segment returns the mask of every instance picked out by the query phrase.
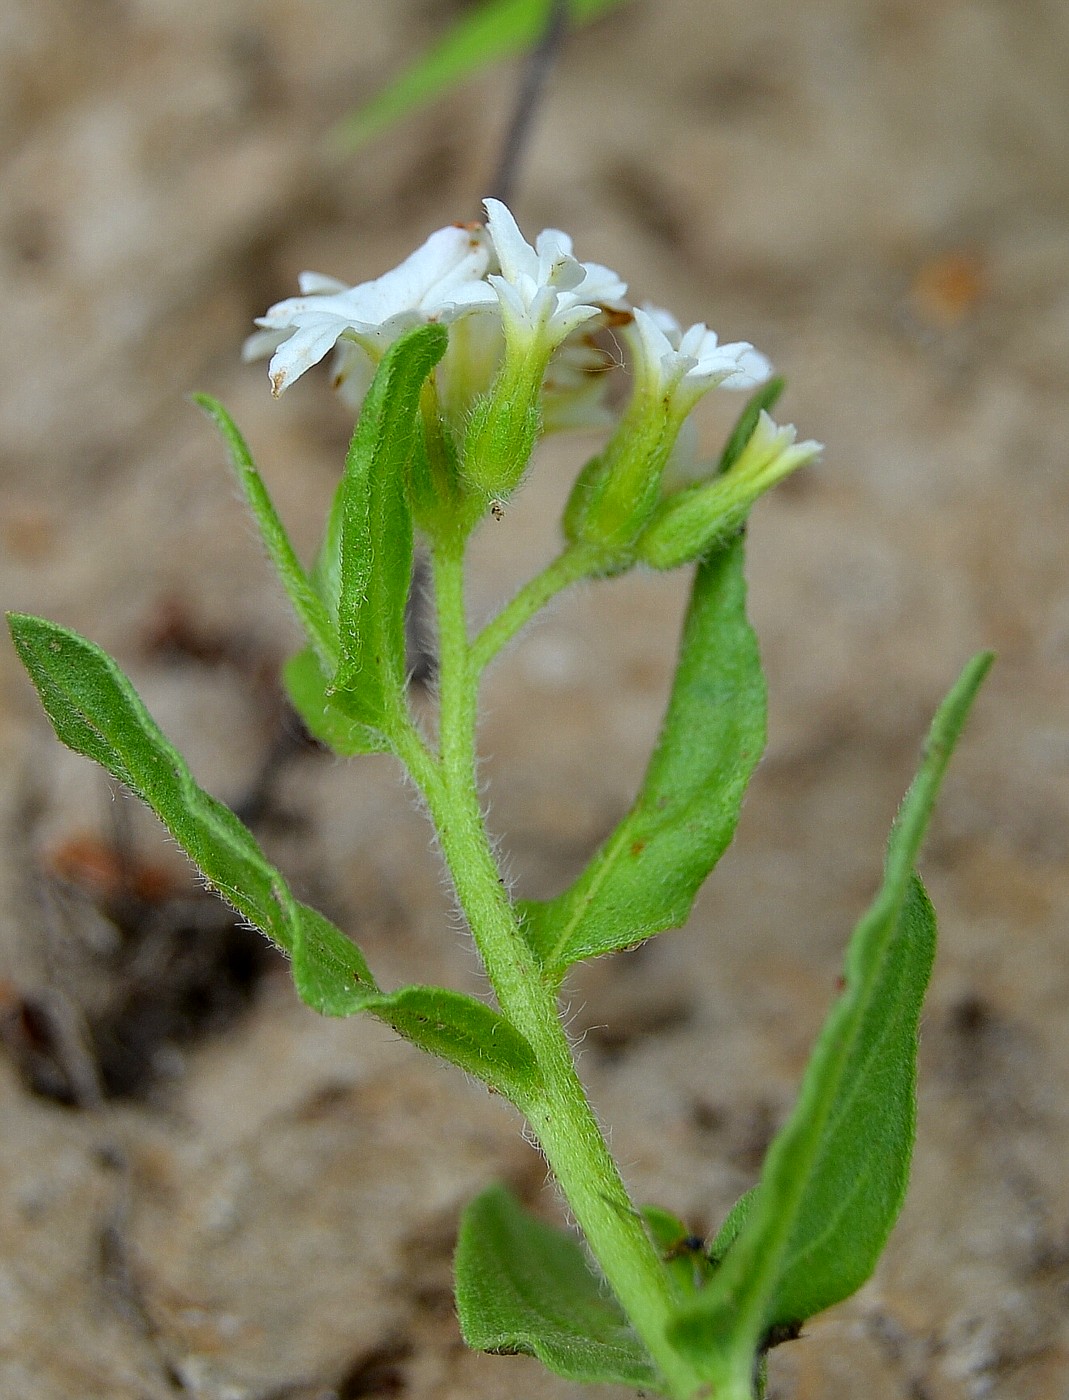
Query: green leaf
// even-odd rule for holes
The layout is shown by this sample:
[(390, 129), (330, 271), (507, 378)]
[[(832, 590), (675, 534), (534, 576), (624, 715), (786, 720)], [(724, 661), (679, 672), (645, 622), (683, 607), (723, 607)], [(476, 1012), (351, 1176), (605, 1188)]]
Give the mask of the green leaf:
[(340, 568), (338, 615), (340, 658), (330, 689), (336, 703), (354, 719), (377, 728), (387, 727), (404, 702), (406, 657), (404, 617), (412, 570), (413, 526), (407, 495), (407, 471), (421, 425), (420, 395), (424, 381), (445, 352), (449, 338), (443, 326), (432, 324), (409, 331), (387, 350), (370, 386), (349, 448), (341, 491)]
[(442, 988), (408, 987), (389, 994), (379, 990), (358, 948), (322, 914), (296, 901), (280, 873), (269, 863), (252, 834), (227, 807), (198, 786), (184, 760), (157, 727), (127, 677), (105, 652), (79, 635), (46, 620), (19, 614), (8, 614), (14, 644), (35, 685), (59, 739), (77, 752), (93, 759), (149, 805), (213, 887), (229, 903), (291, 956), (295, 983), (302, 1000), (325, 1015), (346, 1016), (362, 1011), (373, 1013), (419, 1047), (448, 1060), (520, 1104), (539, 1080), (533, 1053), (525, 1038), (498, 1013), (472, 998)]
[(341, 569), (342, 527), (346, 488), (346, 481), (344, 475), (336, 488), (323, 538), (311, 575), (311, 583), (327, 608), (329, 616), (336, 623), (338, 617), (341, 588)]
[(388, 746), (380, 732), (351, 718), (335, 705), (328, 693), (329, 683), (313, 650), (308, 648), (289, 659), (283, 669), (282, 678), (289, 699), (313, 737), (342, 757), (385, 751)]
[(194, 394), (193, 399), (216, 424), (226, 445), (245, 498), (256, 520), (269, 556), (284, 587), (296, 614), (322, 664), (332, 670), (337, 663), (336, 629), (319, 595), (301, 565), (243, 438), (226, 409), (216, 399), (204, 394)]
[(620, 1384), (659, 1391), (661, 1387), (654, 1365), (631, 1330), (621, 1309), (592, 1269), (578, 1239), (529, 1215), (507, 1189), (496, 1185), (483, 1192), (467, 1207), (461, 1222), (455, 1262), (456, 1297), (461, 1330), (467, 1344), (477, 1350), (507, 1354), (522, 1353), (535, 1356), (552, 1371), (576, 1382)]
[(374, 1015), (415, 1046), (472, 1074), (521, 1107), (540, 1083), (540, 1075), (530, 1043), (502, 1015), (472, 997), (441, 987), (407, 986), (389, 994), (353, 979), (349, 950), (354, 946), (318, 913), (307, 909), (293, 940), (293, 976), (300, 998), (323, 1015), (345, 1017), (365, 1011)]
[(626, 948), (685, 921), (699, 887), (726, 848), (734, 832), (746, 786), (762, 752), (765, 738), (765, 688), (754, 634), (746, 618), (742, 541), (737, 539), (698, 567), (683, 633), (679, 663), (662, 730), (634, 806), (570, 889), (547, 903), (523, 905), (524, 928), (551, 976), (582, 959)]
[(446, 988), (411, 986), (380, 998), (373, 1007), (376, 1015), (419, 1048), (447, 1060), (486, 1083), (522, 1109), (542, 1081), (529, 1041), (502, 1015), (476, 999)]
[(855, 931), (846, 958), (845, 989), (827, 1019), (809, 1063), (795, 1110), (769, 1149), (756, 1195), (733, 1211), (737, 1233), (707, 1288), (669, 1330), (674, 1344), (728, 1394), (742, 1393), (761, 1347), (775, 1330), (788, 1330), (854, 1292), (871, 1273), (900, 1210), (906, 1188), (915, 1127), (915, 1086), (918, 1018), (931, 970), (935, 941), (935, 916), (913, 867), (949, 757), (992, 656), (974, 657), (940, 708), (931, 728), (921, 768), (900, 810), (889, 840), (882, 887)]
[(226, 806), (198, 786), (184, 761), (155, 724), (127, 677), (106, 653), (76, 633), (40, 618), (10, 613), (9, 622), (15, 646), (34, 683), (58, 737), (72, 749), (92, 759), (147, 802), (217, 893), (288, 953), (294, 952), (294, 930), (310, 921), (315, 949), (330, 947), (348, 979), (375, 985), (357, 948), (320, 916), (294, 901), (278, 871), (267, 860), (251, 833)]
[[(486, 66), (532, 47), (539, 38), (547, 19), (547, 0), (492, 0), (473, 14), (458, 21), (440, 44), (404, 72), (372, 100), (337, 126), (333, 134), (334, 144), (343, 151), (353, 151), (399, 119), (440, 96)], [(618, 4), (623, 0), (571, 0), (571, 15), (573, 24), (587, 23)]]
[(735, 1203), (725, 1218), (710, 1247), (710, 1257), (717, 1262), (721, 1262), (740, 1232), (755, 1204), (758, 1192), (756, 1186), (743, 1194)]
[(770, 412), (782, 394), (786, 381), (781, 377), (773, 377), (754, 392), (743, 409), (725, 445), (717, 466), (716, 475), (726, 474), (739, 458), (753, 434), (762, 411)]

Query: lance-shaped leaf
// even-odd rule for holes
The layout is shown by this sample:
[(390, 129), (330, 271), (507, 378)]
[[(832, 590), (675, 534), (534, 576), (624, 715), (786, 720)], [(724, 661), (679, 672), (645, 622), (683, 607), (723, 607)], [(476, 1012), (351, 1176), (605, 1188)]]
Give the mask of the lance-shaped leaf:
[(624, 949), (686, 920), (699, 887), (732, 839), (747, 784), (765, 743), (765, 690), (755, 635), (746, 618), (742, 539), (736, 539), (697, 568), (673, 689), (658, 741), (634, 806), (570, 888), (551, 901), (523, 905), (524, 927), (550, 976), (558, 976), (580, 959)]
[[(444, 353), (449, 339), (443, 326), (432, 324), (409, 331), (386, 351), (367, 395), (350, 444), (340, 498), (338, 601), (339, 663), (330, 688), (336, 703), (356, 720), (378, 728), (387, 727), (403, 702), (405, 686), (405, 609), (411, 579), (413, 526), (407, 495), (407, 470), (421, 426), (420, 391), (428, 374)], [(318, 572), (326, 582), (332, 578), (332, 563), (322, 560)], [(331, 530), (328, 526), (327, 548), (331, 546)]]
[(795, 1110), (769, 1149), (756, 1194), (736, 1207), (718, 1242), (727, 1252), (698, 1300), (681, 1311), (669, 1337), (728, 1396), (745, 1395), (760, 1348), (855, 1291), (872, 1272), (904, 1200), (914, 1136), (918, 1018), (931, 970), (935, 941), (935, 915), (913, 868), (946, 765), (992, 657), (974, 657), (940, 708), (930, 731), (922, 766), (900, 810), (889, 840), (883, 885), (852, 937), (846, 959), (845, 989), (829, 1015), (810, 1060)]
[(533, 1053), (524, 1037), (500, 1014), (472, 998), (442, 988), (410, 987), (386, 994), (376, 984), (359, 949), (323, 915), (296, 900), (278, 870), (268, 861), (252, 834), (228, 808), (198, 786), (183, 758), (158, 729), (127, 677), (108, 655), (81, 636), (44, 619), (11, 613), (9, 621), (15, 646), (35, 685), (59, 739), (77, 752), (93, 759), (149, 805), (206, 878), (212, 888), (291, 957), (295, 983), (301, 998), (323, 1014), (345, 1016), (368, 1010), (419, 1047), (449, 1060), (520, 1104), (539, 1078)]
[(611, 1383), (660, 1392), (659, 1373), (629, 1326), (621, 1309), (591, 1267), (577, 1238), (534, 1217), (502, 1186), (494, 1186), (479, 1195), (465, 1211), (461, 1223), (455, 1261), (456, 1298), (462, 1334), (470, 1347), (486, 1352), (534, 1355), (555, 1373), (580, 1383)]
[(224, 407), (209, 395), (195, 394), (194, 400), (216, 424), (225, 443), (245, 498), (257, 522), (264, 545), (295, 611), (321, 664), (332, 671), (337, 662), (337, 643), (335, 626), (321, 598), (300, 563), (241, 433)]
[[(252, 835), (228, 808), (197, 785), (183, 758), (157, 728), (127, 677), (103, 651), (74, 632), (42, 619), (14, 614), (8, 617), (15, 646), (35, 685), (58, 737), (73, 750), (91, 758), (147, 802), (213, 887), (246, 918), (288, 952), (292, 952), (291, 925), (277, 899), (282, 879), (264, 856)], [(359, 980), (371, 977), (361, 962), (354, 965)]]
[[(341, 123), (333, 133), (336, 144), (346, 150), (355, 149), (397, 120), (449, 90), (485, 66), (522, 51), (535, 43), (546, 23), (547, 0), (491, 0), (474, 13), (455, 22), (447, 36), (435, 49), (420, 59), (365, 106)], [(586, 23), (623, 0), (571, 0), (570, 13), (574, 23)]]

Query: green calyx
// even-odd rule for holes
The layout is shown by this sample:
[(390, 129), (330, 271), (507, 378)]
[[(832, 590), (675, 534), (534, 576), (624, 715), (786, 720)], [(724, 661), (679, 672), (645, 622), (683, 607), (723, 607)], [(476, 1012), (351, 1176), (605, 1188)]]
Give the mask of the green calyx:
[(490, 390), (475, 401), (465, 436), (461, 464), (464, 485), (482, 504), (480, 513), (485, 513), (492, 502), (507, 499), (522, 479), (541, 431), (542, 421), (540, 394), (548, 356), (518, 353), (510, 346), (500, 370)]
[(605, 555), (612, 572), (633, 562), (632, 547), (656, 510), (661, 493), (661, 479), (682, 422), (667, 403), (633, 403), (602, 455), (589, 464), (575, 484), (564, 513), (564, 530), (569, 539), (586, 545)]

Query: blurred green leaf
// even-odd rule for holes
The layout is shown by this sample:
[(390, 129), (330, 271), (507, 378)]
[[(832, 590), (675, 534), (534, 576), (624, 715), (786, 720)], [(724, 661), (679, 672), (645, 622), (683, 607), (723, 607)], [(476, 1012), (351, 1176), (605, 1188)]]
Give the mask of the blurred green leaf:
[[(460, 18), (442, 42), (400, 75), (366, 105), (339, 123), (332, 133), (332, 141), (341, 151), (353, 151), (401, 118), (450, 90), (483, 68), (534, 46), (547, 23), (547, 0), (491, 0), (470, 16)], [(624, 0), (571, 0), (570, 13), (572, 25), (586, 24)]]
[(755, 1186), (743, 1194), (735, 1203), (725, 1218), (710, 1247), (710, 1256), (717, 1262), (721, 1262), (740, 1232), (754, 1206), (757, 1196), (757, 1190)]
[(577, 1237), (548, 1225), (527, 1212), (504, 1186), (493, 1186), (481, 1194), (467, 1207), (461, 1222), (455, 1262), (456, 1299), (462, 1334), (470, 1347), (486, 1352), (534, 1355), (557, 1374), (578, 1382), (618, 1384), (660, 1392), (661, 1388), (654, 1365), (630, 1329), (618, 1304), (592, 1269)]
[(691, 1297), (707, 1280), (713, 1267), (704, 1240), (694, 1234), (679, 1217), (661, 1207), (646, 1205), (641, 1208), (641, 1213), (651, 1239), (658, 1249), (675, 1289), (677, 1299), (682, 1302)]
[(524, 904), (521, 911), (527, 935), (551, 976), (563, 975), (568, 966), (582, 959), (626, 948), (686, 920), (698, 889), (727, 846), (735, 830), (745, 790), (765, 743), (765, 689), (755, 636), (745, 616), (744, 545), (739, 538), (701, 564), (696, 571), (673, 689), (658, 742), (634, 806), (570, 888), (549, 902)]
[[(407, 332), (386, 351), (369, 389), (348, 450), (340, 501), (340, 566), (338, 607), (339, 663), (328, 692), (336, 705), (357, 721), (385, 730), (404, 704), (406, 672), (405, 610), (412, 574), (413, 523), (407, 496), (407, 471), (416, 442), (422, 431), (420, 396), (424, 381), (445, 352), (449, 338), (442, 325), (430, 324)], [(320, 573), (329, 579), (332, 566), (325, 562)], [(333, 534), (328, 526), (328, 547)]]
[(341, 757), (386, 751), (389, 747), (380, 732), (351, 718), (334, 704), (328, 693), (329, 682), (312, 648), (307, 648), (288, 660), (283, 669), (283, 682), (289, 698), (311, 735)]
[(670, 1329), (671, 1340), (725, 1393), (742, 1394), (761, 1348), (778, 1330), (789, 1334), (807, 1318), (852, 1294), (870, 1275), (899, 1212), (906, 1190), (915, 1129), (915, 1087), (918, 1020), (935, 952), (935, 914), (913, 869), (946, 765), (992, 657), (986, 654), (973, 658), (940, 708), (930, 731), (921, 768), (899, 812), (889, 840), (882, 888), (854, 933), (846, 958), (845, 989), (828, 1017), (808, 1065), (796, 1108), (768, 1151), (757, 1193), (736, 1205), (716, 1244), (727, 1249), (709, 1284)]
[(225, 443), (245, 498), (257, 522), (265, 547), (299, 620), (323, 666), (333, 668), (337, 661), (337, 643), (335, 627), (316, 590), (302, 567), (244, 440), (227, 410), (216, 400), (205, 394), (194, 394), (193, 399), (216, 424)]

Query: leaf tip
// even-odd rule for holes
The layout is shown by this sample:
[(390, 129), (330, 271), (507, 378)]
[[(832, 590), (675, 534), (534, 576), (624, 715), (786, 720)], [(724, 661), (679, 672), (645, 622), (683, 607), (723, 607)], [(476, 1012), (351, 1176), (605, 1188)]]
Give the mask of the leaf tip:
[(207, 393), (200, 391), (193, 391), (188, 396), (188, 400), (213, 420), (218, 421), (224, 411), (219, 400)]

